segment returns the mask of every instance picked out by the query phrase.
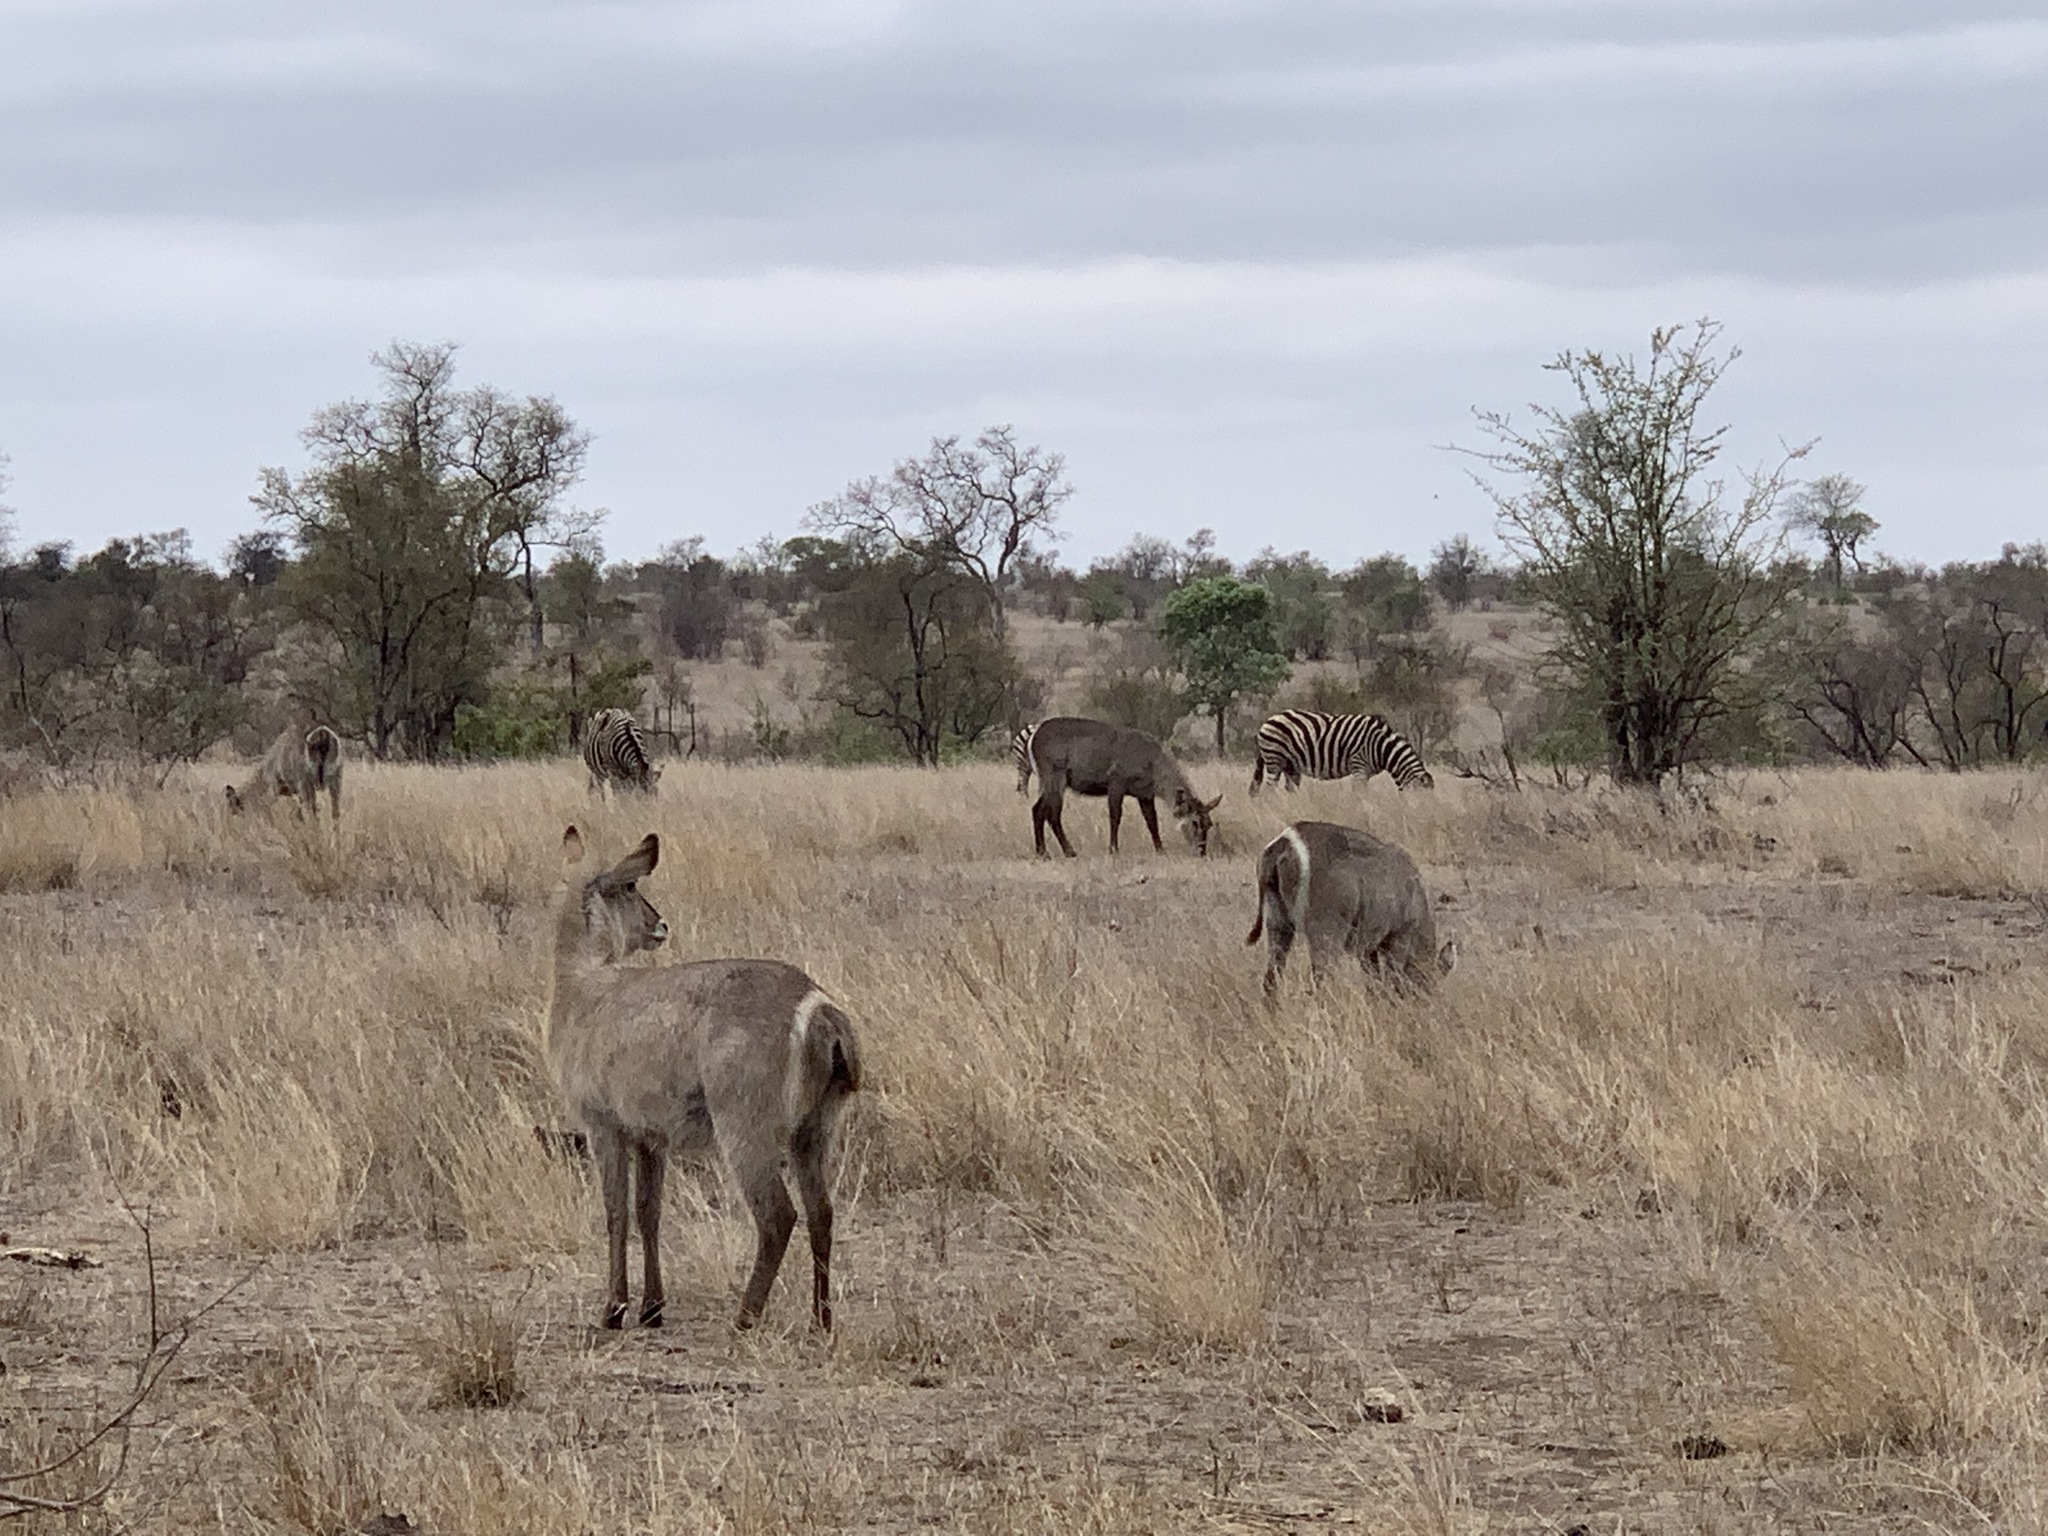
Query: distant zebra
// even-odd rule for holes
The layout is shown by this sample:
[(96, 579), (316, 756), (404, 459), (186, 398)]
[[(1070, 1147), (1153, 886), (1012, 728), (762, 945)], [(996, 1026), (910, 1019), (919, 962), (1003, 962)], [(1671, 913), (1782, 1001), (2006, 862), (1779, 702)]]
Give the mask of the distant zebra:
[(652, 765), (639, 727), (628, 710), (608, 708), (597, 711), (586, 724), (582, 747), (583, 759), (589, 772), (589, 789), (600, 794), (611, 783), (628, 786), (652, 795), (662, 771)]
[(1251, 790), (1254, 794), (1269, 775), (1281, 780), (1289, 792), (1297, 788), (1303, 775), (1323, 780), (1388, 772), (1398, 788), (1433, 787), (1433, 780), (1413, 745), (1378, 715), (1335, 715), (1305, 711), (1286, 711), (1266, 719), (1255, 736), (1257, 757)]
[(1011, 744), (1011, 750), (1018, 772), (1017, 793), (1027, 793), (1033, 770), (1030, 747), (1040, 723), (1031, 723), (1016, 731)]

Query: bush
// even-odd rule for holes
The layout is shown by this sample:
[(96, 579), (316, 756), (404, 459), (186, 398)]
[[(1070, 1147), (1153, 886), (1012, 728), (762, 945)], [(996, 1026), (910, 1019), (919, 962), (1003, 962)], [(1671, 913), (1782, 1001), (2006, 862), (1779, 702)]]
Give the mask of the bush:
[(455, 716), (454, 749), (459, 756), (477, 760), (532, 758), (556, 755), (567, 740), (567, 712), (557, 691), (545, 685), (521, 682), (500, 686), (484, 705), (459, 705)]

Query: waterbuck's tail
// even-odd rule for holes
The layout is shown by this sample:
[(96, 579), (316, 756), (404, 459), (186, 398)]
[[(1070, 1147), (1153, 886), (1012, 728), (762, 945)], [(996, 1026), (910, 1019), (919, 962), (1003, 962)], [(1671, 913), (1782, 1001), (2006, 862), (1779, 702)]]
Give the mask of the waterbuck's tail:
[(851, 1019), (821, 991), (814, 990), (803, 999), (793, 1021), (785, 1109), (792, 1127), (820, 1120), (829, 1126), (848, 1097), (860, 1089), (862, 1076), (859, 1048)]
[(341, 748), (340, 738), (332, 729), (324, 725), (317, 725), (309, 731), (304, 740), (307, 760), (313, 771), (315, 782), (324, 782), (339, 759)]
[(1273, 846), (1269, 845), (1260, 855), (1255, 893), (1256, 909), (1255, 920), (1245, 942), (1248, 946), (1257, 944), (1263, 935), (1266, 898), (1269, 892), (1279, 895), (1278, 868)]
[[(1305, 901), (1308, 876), (1308, 855), (1306, 846), (1294, 828), (1290, 827), (1260, 851), (1256, 886), (1257, 912), (1253, 926), (1246, 940), (1247, 945), (1256, 944), (1263, 935), (1268, 896), (1279, 904), (1278, 910), (1286, 914), (1292, 927), (1298, 930), (1301, 925), (1300, 903)], [(1298, 861), (1297, 902), (1289, 904), (1282, 887), (1281, 873), (1283, 860), (1290, 850)]]

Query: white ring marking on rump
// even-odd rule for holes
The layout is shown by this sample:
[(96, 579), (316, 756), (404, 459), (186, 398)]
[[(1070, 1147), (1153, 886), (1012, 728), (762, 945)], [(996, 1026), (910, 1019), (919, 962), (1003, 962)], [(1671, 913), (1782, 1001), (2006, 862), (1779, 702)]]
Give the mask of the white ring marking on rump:
[(1310, 875), (1310, 856), (1308, 846), (1295, 825), (1289, 825), (1276, 841), (1285, 841), (1292, 847), (1298, 861), (1299, 876), (1291, 913), (1292, 923), (1297, 934), (1305, 934), (1305, 923), (1308, 907)]

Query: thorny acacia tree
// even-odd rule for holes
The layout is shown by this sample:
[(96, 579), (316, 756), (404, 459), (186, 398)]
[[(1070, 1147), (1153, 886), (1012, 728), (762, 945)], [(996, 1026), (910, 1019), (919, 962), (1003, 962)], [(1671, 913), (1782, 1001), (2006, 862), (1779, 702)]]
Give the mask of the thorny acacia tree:
[(1768, 571), (1774, 547), (1768, 530), (1800, 448), (1788, 450), (1775, 466), (1747, 472), (1741, 496), (1730, 502), (1722, 481), (1709, 477), (1728, 429), (1701, 424), (1701, 408), (1737, 351), (1716, 352), (1719, 324), (1704, 320), (1652, 332), (1648, 364), (1596, 352), (1566, 353), (1547, 366), (1567, 379), (1575, 398), (1567, 407), (1534, 406), (1535, 426), (1524, 430), (1499, 413), (1479, 412), (1480, 427), (1498, 445), (1476, 456), (1521, 487), (1510, 491), (1477, 476), (1499, 511), (1502, 539), (1521, 560), (1541, 605), (1559, 629), (1550, 659), (1561, 680), (1597, 715), (1613, 776), (1620, 782), (1655, 785), (1694, 756), (1706, 729), (1732, 712), (1750, 661), (1783, 611), (1789, 589)]
[(312, 453), (313, 467), (295, 480), (280, 469), (265, 469), (256, 504), (291, 536), (300, 553), (286, 580), (293, 611), (333, 641), (344, 663), (347, 708), (380, 758), (400, 739), (411, 756), (433, 756), (448, 745), (457, 709), (480, 698), (500, 649), (502, 603), (515, 589), (524, 593), (530, 625), (541, 623), (533, 550), (587, 534), (599, 514), (567, 514), (558, 502), (582, 469), (588, 439), (553, 400), (537, 396), (517, 403), (488, 386), (463, 391), (454, 387), (454, 347), (397, 343), (372, 358), (385, 380), (380, 399), (343, 402), (319, 411), (302, 436)]
[(968, 447), (956, 436), (936, 438), (925, 457), (898, 462), (888, 476), (853, 482), (839, 498), (812, 508), (806, 522), (817, 532), (886, 558), (903, 557), (925, 571), (948, 565), (983, 588), (994, 637), (1005, 636), (1004, 590), (1017, 563), (1033, 552), (1037, 541), (1052, 539), (1058, 510), (1071, 494), (1061, 454), (1018, 445), (1012, 427), (990, 426)]

